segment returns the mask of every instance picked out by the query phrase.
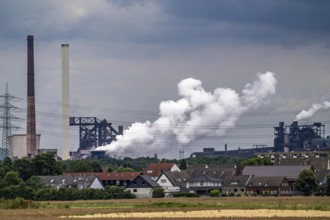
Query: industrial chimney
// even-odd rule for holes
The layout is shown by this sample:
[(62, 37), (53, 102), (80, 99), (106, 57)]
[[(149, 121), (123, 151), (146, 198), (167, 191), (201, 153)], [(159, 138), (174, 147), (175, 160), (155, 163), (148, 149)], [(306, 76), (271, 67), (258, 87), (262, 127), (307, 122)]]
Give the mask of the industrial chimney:
[(69, 120), (70, 116), (69, 95), (69, 44), (62, 44), (61, 46), (62, 58), (62, 160), (66, 160), (70, 159), (69, 151), (70, 147), (70, 124)]
[(37, 154), (36, 135), (36, 126), (35, 105), (35, 99), (34, 78), (34, 40), (33, 35), (28, 35), (27, 38), (27, 115), (26, 138), (27, 156), (32, 157), (33, 157)]

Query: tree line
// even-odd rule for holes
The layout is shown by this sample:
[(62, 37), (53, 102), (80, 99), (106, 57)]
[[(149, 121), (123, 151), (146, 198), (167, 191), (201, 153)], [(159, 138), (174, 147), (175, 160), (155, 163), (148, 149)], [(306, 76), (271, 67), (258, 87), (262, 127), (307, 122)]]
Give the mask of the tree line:
[[(10, 199), (19, 197), (27, 199), (38, 200), (65, 200), (88, 199), (105, 199), (128, 198), (134, 198), (133, 194), (117, 187), (107, 187), (103, 190), (95, 189), (87, 189), (81, 190), (68, 188), (58, 190), (43, 184), (38, 176), (61, 175), (66, 172), (120, 172), (137, 171), (142, 172), (150, 163), (161, 162), (173, 162), (179, 165), (182, 170), (186, 169), (188, 164), (213, 164), (217, 165), (224, 164), (234, 164), (238, 166), (238, 171), (243, 169), (247, 165), (272, 165), (271, 159), (265, 158), (252, 158), (244, 160), (228, 157), (211, 158), (207, 157), (188, 158), (180, 160), (175, 159), (171, 160), (163, 159), (161, 160), (156, 157), (149, 157), (131, 158), (127, 157), (120, 159), (116, 158), (90, 159), (59, 161), (55, 159), (54, 155), (50, 154), (42, 154), (31, 158), (25, 158), (14, 160), (7, 158), (0, 162), (0, 198)], [(316, 180), (314, 172), (303, 173), (296, 181), (295, 188), (300, 191), (305, 195), (309, 195), (318, 190), (318, 186)], [(328, 177), (325, 193), (330, 195), (330, 177)]]
[(122, 188), (114, 186), (108, 186), (103, 189), (95, 189), (89, 188), (85, 189), (67, 188), (56, 189), (50, 186), (45, 185), (38, 176), (60, 175), (64, 172), (102, 172), (101, 164), (95, 160), (60, 161), (56, 161), (53, 154), (41, 154), (31, 159), (25, 158), (12, 161), (9, 157), (0, 162), (0, 198), (5, 199), (9, 199), (20, 198), (32, 200), (80, 200), (103, 199), (122, 199), (135, 198), (135, 195), (128, 191)]

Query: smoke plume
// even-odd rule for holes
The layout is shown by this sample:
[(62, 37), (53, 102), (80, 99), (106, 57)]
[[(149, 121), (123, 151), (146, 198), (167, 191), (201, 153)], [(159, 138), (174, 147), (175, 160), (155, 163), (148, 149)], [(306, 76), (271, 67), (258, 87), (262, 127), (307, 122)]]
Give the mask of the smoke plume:
[(312, 117), (315, 113), (323, 109), (327, 109), (330, 108), (330, 103), (329, 101), (325, 101), (321, 103), (317, 103), (313, 104), (311, 108), (307, 110), (303, 110), (298, 114), (296, 115), (296, 119), (297, 121), (305, 119)]
[(258, 108), (261, 104), (265, 103), (270, 95), (275, 94), (276, 84), (275, 73), (267, 72), (264, 74), (257, 74), (257, 80), (252, 83), (246, 84), (240, 95), (235, 90), (228, 88), (216, 88), (213, 93), (205, 91), (201, 81), (191, 78), (184, 79), (178, 85), (178, 93), (181, 99), (174, 101), (170, 100), (161, 102), (160, 107), (160, 117), (152, 123), (148, 121), (144, 123), (134, 123), (121, 135), (117, 136), (117, 140), (109, 145), (97, 148), (97, 150), (106, 150), (108, 154), (118, 156), (131, 156), (135, 157), (139, 156), (152, 155), (156, 153), (163, 153), (170, 150), (174, 147), (182, 149), (197, 140), (206, 137), (220, 137), (225, 135), (228, 129), (233, 128), (241, 115), (250, 109), (254, 108)]

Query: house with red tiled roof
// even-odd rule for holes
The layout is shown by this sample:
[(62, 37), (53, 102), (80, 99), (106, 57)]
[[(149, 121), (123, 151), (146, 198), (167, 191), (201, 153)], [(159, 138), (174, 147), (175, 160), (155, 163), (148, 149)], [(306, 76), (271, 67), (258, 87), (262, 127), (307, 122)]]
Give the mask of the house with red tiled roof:
[(138, 176), (142, 174), (142, 172), (77, 172), (75, 173), (63, 173), (64, 176), (82, 176), (80, 177), (87, 176), (97, 176), (100, 180), (104, 186), (123, 186), (123, 187), (127, 186), (129, 182), (130, 182)]
[(149, 176), (155, 181), (157, 180), (160, 175), (161, 175), (163, 171), (169, 171), (173, 172), (177, 171), (181, 171), (179, 167), (174, 163), (151, 163), (143, 172), (144, 175), (148, 175)]

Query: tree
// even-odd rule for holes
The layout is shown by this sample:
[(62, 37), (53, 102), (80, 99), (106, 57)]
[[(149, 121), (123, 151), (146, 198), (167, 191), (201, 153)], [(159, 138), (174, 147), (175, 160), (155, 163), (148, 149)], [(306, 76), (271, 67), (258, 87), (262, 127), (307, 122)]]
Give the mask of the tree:
[(85, 159), (81, 160), (68, 160), (64, 162), (65, 166), (64, 172), (101, 172), (103, 171), (101, 165), (97, 160), (93, 159)]
[(327, 176), (327, 181), (325, 191), (328, 196), (330, 196), (330, 175)]
[(164, 189), (161, 187), (157, 187), (159, 188), (155, 188), (152, 193), (152, 198), (163, 198), (165, 195)]
[(186, 170), (187, 168), (187, 164), (185, 159), (182, 159), (180, 162), (179, 168), (182, 170)]
[(9, 171), (9, 173), (8, 171), (4, 178), (4, 184), (5, 186), (18, 185), (22, 182), (24, 181), (19, 177), (19, 176), (18, 172), (13, 171)]
[(241, 162), (241, 168), (243, 169), (245, 166), (250, 165), (258, 166), (263, 165), (273, 165), (273, 163), (270, 158), (252, 158), (245, 160)]
[(58, 175), (62, 174), (63, 166), (64, 165), (60, 162), (56, 161), (53, 154), (47, 153), (46, 154), (42, 154), (38, 155), (32, 159), (31, 163), (33, 172), (33, 175)]
[(5, 171), (5, 173), (10, 172), (8, 171), (12, 170), (12, 162), (11, 158), (7, 157), (5, 157), (2, 163), (2, 165)]
[(297, 190), (302, 193), (306, 196), (309, 196), (316, 192), (318, 188), (318, 185), (316, 179), (315, 173), (311, 170), (304, 169), (299, 175), (294, 185)]
[(26, 185), (36, 190), (38, 189), (45, 188), (46, 186), (42, 181), (40, 177), (36, 176), (34, 176), (30, 177), (26, 182)]
[(31, 159), (26, 158), (22, 158), (22, 159), (15, 160), (13, 164), (13, 169), (18, 172), (20, 177), (25, 181), (29, 179), (33, 174), (33, 169)]
[(118, 172), (134, 172), (134, 169), (127, 167), (120, 167), (115, 171)]
[(220, 191), (215, 189), (210, 191), (210, 196), (213, 197), (219, 197), (220, 193)]

